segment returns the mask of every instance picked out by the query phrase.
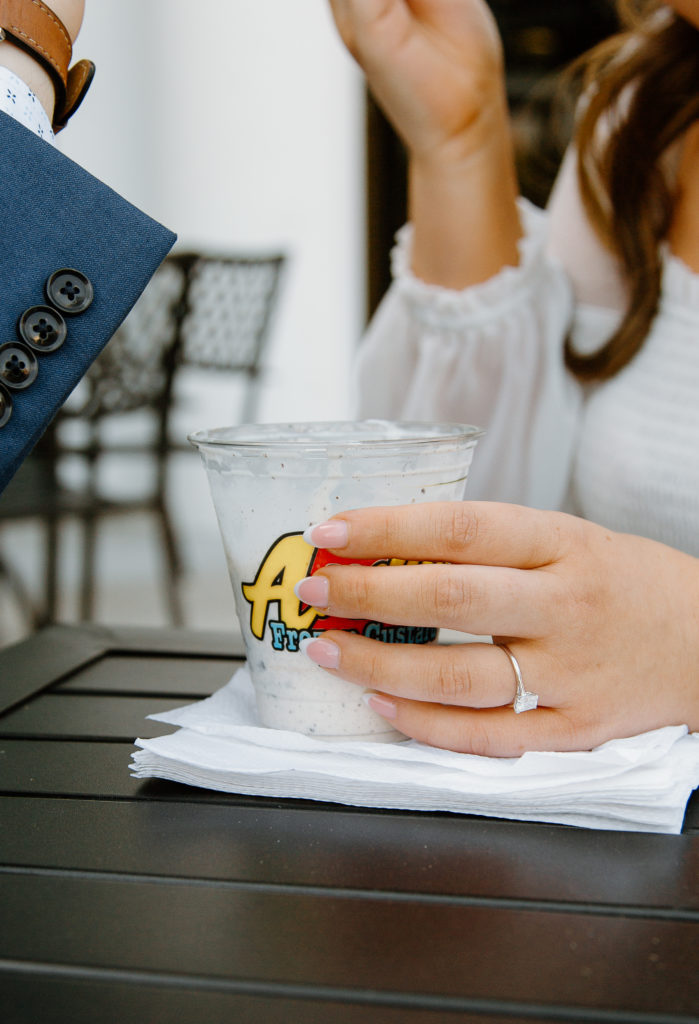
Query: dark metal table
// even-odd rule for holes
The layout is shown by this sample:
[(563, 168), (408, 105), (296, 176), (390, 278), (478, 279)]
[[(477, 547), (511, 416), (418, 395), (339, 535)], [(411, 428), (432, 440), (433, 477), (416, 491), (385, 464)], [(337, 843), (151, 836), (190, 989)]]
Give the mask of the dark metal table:
[(366, 1022), (426, 1024), (457, 1019), (470, 1022), (579, 1021), (679, 1022), (699, 1020), (699, 803), (693, 799), (681, 837), (596, 831), (439, 814), (372, 811), (319, 803), (240, 797), (129, 777), (132, 738), (170, 731), (143, 715), (203, 697), (227, 681), (240, 657), (221, 634), (53, 626), (0, 653), (0, 1020), (5, 1024), (155, 1021), (183, 1024)]

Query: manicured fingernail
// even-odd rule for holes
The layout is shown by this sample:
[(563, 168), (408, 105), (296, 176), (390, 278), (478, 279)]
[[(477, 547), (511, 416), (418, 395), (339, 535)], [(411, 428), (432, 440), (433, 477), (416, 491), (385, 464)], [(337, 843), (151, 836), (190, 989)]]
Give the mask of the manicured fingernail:
[(395, 719), (397, 712), (397, 704), (392, 700), (380, 694), (371, 691), (367, 691), (362, 695), (362, 699), (369, 708), (385, 718), (390, 719)]
[(340, 655), (340, 649), (337, 644), (325, 639), (312, 637), (306, 637), (299, 642), (299, 649), (312, 661), (321, 667), (329, 669), (336, 669), (339, 667)]
[(342, 520), (332, 520), (309, 526), (303, 534), (303, 539), (308, 543), (319, 548), (328, 548), (332, 549), (345, 547), (348, 542), (348, 524)]
[(313, 607), (322, 609), (327, 607), (329, 602), (329, 583), (326, 577), (318, 575), (319, 576), (308, 577), (298, 582), (294, 588), (294, 593), (303, 603)]

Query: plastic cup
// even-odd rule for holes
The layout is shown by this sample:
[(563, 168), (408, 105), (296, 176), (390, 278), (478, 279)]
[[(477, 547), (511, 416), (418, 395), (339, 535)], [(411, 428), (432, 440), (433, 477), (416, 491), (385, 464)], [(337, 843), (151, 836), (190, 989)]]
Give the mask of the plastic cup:
[[(461, 424), (396, 423), (370, 420), (357, 422), (324, 422), (244, 425), (197, 432), (189, 436), (203, 459), (222, 537), (261, 724), (273, 728), (293, 730), (323, 738), (387, 741), (405, 738), (362, 702), (362, 687), (334, 677), (308, 660), (299, 650), (299, 640), (331, 628), (347, 628), (386, 642), (428, 643), (436, 640), (437, 630), (357, 620), (336, 620), (302, 604), (294, 594), (294, 585), (332, 559), (303, 541), (304, 529), (337, 513), (360, 507), (461, 500), (480, 428)], [(394, 553), (386, 551), (381, 563), (390, 562)]]

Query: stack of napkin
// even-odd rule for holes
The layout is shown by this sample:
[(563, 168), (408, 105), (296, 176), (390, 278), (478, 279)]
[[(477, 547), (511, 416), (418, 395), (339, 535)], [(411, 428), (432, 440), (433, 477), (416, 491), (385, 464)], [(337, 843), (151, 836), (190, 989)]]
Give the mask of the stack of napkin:
[(690, 734), (685, 726), (667, 727), (630, 738), (610, 741), (588, 752), (529, 752), (518, 758), (494, 758), (446, 751), (408, 740), (394, 744), (326, 741), (297, 733), (266, 728), (258, 724), (254, 693), (247, 668), (240, 669), (226, 686), (206, 700), (149, 718), (181, 727), (176, 733), (152, 739), (137, 739), (131, 770), (136, 778), (156, 777), (226, 792), (330, 801), (357, 806), (464, 813), (608, 829), (680, 833), (686, 805), (692, 790), (699, 785), (699, 733)]

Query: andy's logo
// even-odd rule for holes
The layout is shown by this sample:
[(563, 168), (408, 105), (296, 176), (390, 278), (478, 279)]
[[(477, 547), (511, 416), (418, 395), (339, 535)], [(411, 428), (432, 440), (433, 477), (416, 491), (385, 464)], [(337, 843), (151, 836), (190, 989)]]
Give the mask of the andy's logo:
[(300, 533), (285, 534), (275, 541), (263, 559), (253, 583), (242, 583), (243, 596), (251, 604), (250, 629), (256, 638), (262, 641), (270, 605), (278, 604), (278, 618), (289, 627), (298, 631), (309, 630), (318, 614), (315, 610), (302, 604), (294, 593), (294, 584), (312, 573), (315, 550), (304, 541)]
[[(242, 583), (242, 594), (250, 606), (250, 630), (260, 642), (264, 639), (267, 623), (270, 630), (272, 647), (276, 650), (296, 651), (300, 640), (330, 629), (346, 629), (387, 642), (426, 643), (436, 639), (437, 629), (419, 627), (393, 626), (367, 620), (343, 619), (324, 615), (299, 601), (294, 592), (294, 584), (330, 563), (341, 564), (390, 565), (420, 564), (400, 559), (362, 560), (343, 559), (324, 550), (314, 549), (304, 541), (301, 533), (290, 533), (279, 537), (272, 545), (265, 556), (252, 583)], [(272, 605), (277, 605), (277, 618), (267, 620)]]

